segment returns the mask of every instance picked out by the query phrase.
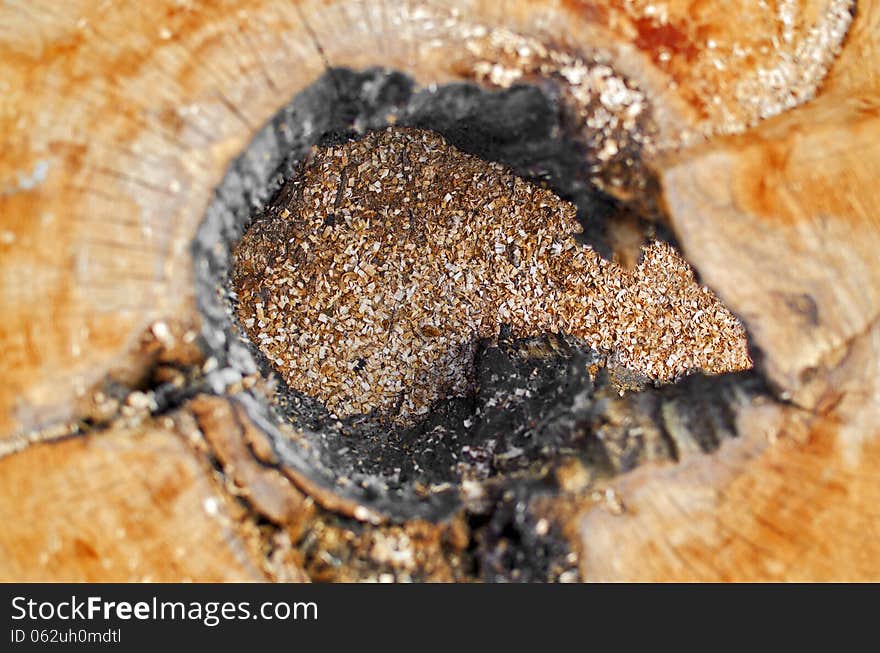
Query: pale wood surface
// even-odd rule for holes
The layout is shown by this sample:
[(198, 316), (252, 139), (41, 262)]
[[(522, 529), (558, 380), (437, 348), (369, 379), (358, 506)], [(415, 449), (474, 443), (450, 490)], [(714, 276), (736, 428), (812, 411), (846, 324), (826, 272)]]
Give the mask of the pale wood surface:
[[(0, 392), (0, 435), (38, 430), (76, 416), (89, 390), (109, 374), (131, 375), (144, 366), (136, 344), (153, 320), (194, 320), (188, 243), (230, 158), (239, 153), (256, 128), (329, 65), (383, 65), (407, 71), (424, 83), (460, 78), (479, 60), (503, 57), (503, 47), (491, 45), (479, 27), (503, 28), (578, 51), (590, 45), (611, 49), (616, 65), (651, 90), (663, 140), (675, 141), (683, 130), (709, 131), (723, 126), (722, 116), (744, 113), (736, 82), (775, 62), (773, 53), (721, 71), (712, 64), (714, 53), (744, 39), (756, 46), (770, 44), (778, 26), (744, 0), (719, 19), (707, 4), (695, 12), (691, 2), (667, 2), (670, 19), (662, 29), (644, 15), (646, 3), (477, 1), (447, 2), (221, 2), (206, 8), (167, 2), (104, 4), (83, 0), (71, 3), (23, 2), (4, 5), (0, 39), (0, 78), (4, 83), (0, 132), (5, 148), (0, 164), (3, 272), (0, 278), (0, 304), (8, 308), (0, 332), (5, 383)], [(805, 32), (820, 3), (804, 0)], [(680, 54), (661, 61), (660, 46)]]
[(755, 407), (738, 415), (739, 439), (727, 441), (715, 455), (686, 457), (680, 464), (661, 467), (643, 467), (612, 484), (626, 511), (618, 516), (602, 507), (586, 510), (577, 523), (582, 545), (581, 569), (584, 579), (612, 581), (880, 581), (880, 482), (876, 481), (880, 454), (878, 395), (880, 330), (875, 326), (851, 351), (840, 370), (828, 376), (839, 392), (819, 417), (798, 409), (784, 409), (767, 405)]
[(843, 350), (856, 338), (864, 335), (880, 315), (880, 215), (877, 210), (876, 180), (880, 174), (880, 85), (877, 74), (880, 57), (880, 7), (864, 2), (845, 49), (820, 96), (807, 105), (768, 121), (742, 136), (713, 139), (709, 145), (684, 153), (663, 168), (663, 182), (674, 225), (689, 259), (724, 300), (747, 323), (758, 346), (765, 352), (767, 373), (789, 392), (802, 394), (801, 402), (808, 406), (816, 400), (812, 368), (834, 367)]
[[(228, 162), (271, 115), (327, 65), (386, 65), (410, 72), (423, 83), (460, 78), (475, 59), (459, 29), (477, 24), (507, 28), (572, 48), (587, 42), (610, 48), (616, 63), (657, 96), (657, 119), (667, 145), (689, 130), (702, 135), (724, 130), (726, 115), (745, 120), (749, 112), (734, 92), (738, 82), (774, 58), (741, 68), (716, 69), (705, 47), (709, 37), (723, 47), (742, 37), (769, 44), (775, 28), (740, 2), (720, 15), (713, 3), (667, 2), (674, 33), (637, 20), (616, 2), (219, 2), (207, 9), (170, 2), (111, 4), (82, 0), (64, 3), (12, 2), (0, 8), (0, 220), (0, 373), (0, 440), (76, 420), (95, 386), (107, 377), (134, 379), (152, 355), (142, 349), (142, 334), (158, 319), (182, 332), (196, 327), (188, 243)], [(741, 438), (714, 457), (698, 457), (666, 469), (643, 468), (613, 484), (628, 510), (619, 516), (586, 506), (576, 522), (586, 579), (880, 579), (877, 530), (878, 316), (880, 232), (877, 213), (880, 2), (861, 2), (852, 34), (818, 99), (740, 136), (718, 138), (660, 161), (673, 226), (697, 271), (743, 319), (765, 354), (764, 369), (800, 406), (783, 411), (765, 406), (741, 417)], [(231, 508), (196, 454), (176, 430), (152, 425), (32, 446), (0, 460), (0, 576), (9, 579), (245, 579), (262, 577), (231, 525), (205, 513), (205, 499), (220, 497), (220, 516)], [(425, 26), (438, 15), (450, 20), (433, 23), (438, 42), (425, 46)], [(287, 520), (290, 503), (267, 503), (266, 512)], [(652, 41), (675, 44), (676, 54), (664, 62)], [(814, 16), (821, 2), (804, 1), (805, 15)]]
[(584, 549), (583, 570), (585, 578), (612, 580), (880, 580), (880, 515), (876, 508), (880, 490), (880, 322), (880, 218), (876, 180), (880, 174), (880, 85), (877, 73), (880, 60), (880, 3), (860, 2), (859, 15), (842, 55), (817, 101), (766, 122), (743, 136), (713, 139), (708, 145), (680, 153), (663, 167), (663, 179), (673, 223), (687, 256), (704, 278), (744, 320), (764, 354), (764, 369), (796, 405), (740, 415), (741, 440), (726, 443), (718, 455), (691, 459), (668, 469), (640, 469), (614, 486), (628, 509), (622, 517), (600, 510), (587, 511), (580, 525)]
[(258, 581), (266, 579), (258, 558), (240, 537), (237, 524), (242, 512), (220, 483), (214, 482), (207, 461), (194, 453), (182, 436), (180, 422), (164, 426), (152, 422), (133, 428), (119, 427), (106, 432), (31, 447), (0, 462), (0, 581), (136, 582), (225, 581)]

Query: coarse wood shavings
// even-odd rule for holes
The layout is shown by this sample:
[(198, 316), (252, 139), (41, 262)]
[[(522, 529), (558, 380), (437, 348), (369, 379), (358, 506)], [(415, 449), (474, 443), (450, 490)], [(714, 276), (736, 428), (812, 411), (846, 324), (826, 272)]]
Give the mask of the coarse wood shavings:
[(339, 417), (372, 413), (399, 421), (416, 419), (442, 398), (466, 392), (475, 341), (497, 336), (505, 324), (516, 338), (564, 331), (615, 357), (618, 363), (659, 381), (669, 381), (696, 368), (714, 374), (751, 367), (743, 328), (713, 293), (697, 284), (687, 263), (668, 244), (654, 243), (646, 248), (641, 265), (629, 273), (574, 240), (580, 230), (574, 206), (510, 173), (502, 166), (462, 153), (431, 132), (389, 127), (356, 141), (315, 150), (281, 194), (285, 199), (253, 224), (235, 250), (233, 282), (238, 297), (237, 314), (246, 332), (293, 389), (317, 398)]

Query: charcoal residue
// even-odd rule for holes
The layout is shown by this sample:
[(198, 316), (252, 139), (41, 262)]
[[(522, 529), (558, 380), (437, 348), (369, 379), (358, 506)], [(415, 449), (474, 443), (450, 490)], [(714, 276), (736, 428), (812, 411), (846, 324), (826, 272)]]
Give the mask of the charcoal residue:
[[(729, 378), (690, 377), (683, 385), (657, 388), (614, 366), (604, 355), (563, 334), (515, 341), (504, 334), (496, 340), (476, 342), (469, 392), (440, 401), (423, 421), (407, 429), (384, 425), (368, 415), (337, 421), (318, 401), (288, 389), (262, 354), (243, 335), (233, 317), (236, 298), (229, 290), (231, 251), (252, 220), (272, 203), (284, 201), (276, 195), (314, 145), (352, 138), (393, 122), (437, 131), (460, 149), (507, 165), (517, 174), (545, 185), (576, 205), (587, 243), (607, 254), (603, 225), (619, 211), (618, 202), (590, 183), (583, 169), (584, 147), (568, 129), (551, 89), (526, 85), (495, 92), (464, 83), (417, 91), (411, 79), (395, 71), (334, 69), (296, 96), (256, 136), (244, 154), (231, 163), (192, 245), (198, 303), (203, 319), (201, 346), (218, 364), (207, 380), (216, 393), (246, 375), (259, 374), (276, 388), (270, 397), (250, 389), (237, 397), (255, 423), (269, 435), (282, 462), (326, 488), (400, 521), (413, 518), (443, 519), (462, 509), (461, 483), (465, 480), (511, 487), (519, 483), (537, 495), (559, 491), (541, 484), (556, 463), (578, 458), (596, 479), (622, 472), (649, 460), (674, 460), (690, 447), (708, 452), (734, 433), (731, 407), (762, 392), (755, 375)], [(519, 508), (518, 489), (508, 501), (502, 487), (492, 499), (480, 546), (481, 566), (488, 578), (523, 562), (515, 548), (500, 552), (499, 542), (518, 531), (523, 550), (541, 548), (522, 533), (533, 526)]]

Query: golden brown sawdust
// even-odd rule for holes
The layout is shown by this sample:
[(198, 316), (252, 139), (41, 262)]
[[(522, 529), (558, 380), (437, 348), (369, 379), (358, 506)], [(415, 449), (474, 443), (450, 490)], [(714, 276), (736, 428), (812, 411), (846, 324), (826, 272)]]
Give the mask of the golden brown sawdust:
[(374, 411), (406, 421), (427, 412), (437, 400), (466, 390), (475, 341), (496, 336), (505, 324), (517, 338), (548, 332), (567, 332), (616, 357), (617, 362), (663, 382), (697, 368), (713, 374), (751, 367), (742, 326), (709, 290), (698, 286), (687, 263), (669, 245), (657, 243), (647, 246), (642, 263), (630, 274), (574, 240), (580, 228), (572, 205), (510, 173), (503, 167), (460, 152), (431, 132), (391, 127), (356, 141), (312, 151), (285, 202), (253, 225), (236, 249), (233, 281), (238, 297), (238, 316), (247, 333), (293, 389), (320, 399), (339, 417)]

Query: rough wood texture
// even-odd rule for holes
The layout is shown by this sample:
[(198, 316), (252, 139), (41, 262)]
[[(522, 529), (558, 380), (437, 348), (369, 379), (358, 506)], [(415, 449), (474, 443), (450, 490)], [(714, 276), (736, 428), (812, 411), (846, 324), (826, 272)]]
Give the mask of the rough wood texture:
[(0, 577), (3, 581), (178, 582), (183, 580), (212, 581), (258, 581), (266, 578), (258, 558), (239, 536), (238, 521), (242, 513), (221, 485), (213, 481), (204, 456), (196, 456), (180, 434), (179, 421), (166, 427), (153, 423), (55, 442), (35, 445), (18, 454), (0, 460)]
[(613, 485), (617, 496), (626, 508), (618, 516), (601, 507), (588, 510), (576, 524), (582, 543), (582, 575), (589, 580), (692, 581), (859, 581), (880, 579), (880, 485), (877, 481), (877, 463), (880, 447), (876, 428), (880, 420), (877, 407), (880, 331), (875, 327), (852, 349), (841, 369), (828, 378), (839, 387), (839, 403), (815, 416), (806, 411), (766, 406), (742, 411), (738, 417), (740, 439), (727, 441), (713, 456), (690, 456), (676, 466), (640, 468)]
[(745, 135), (720, 139), (682, 155), (664, 169), (663, 180), (674, 226), (690, 261), (733, 310), (743, 318), (764, 354), (763, 369), (794, 404), (775, 415), (741, 415), (743, 440), (725, 445), (717, 457), (694, 459), (667, 470), (640, 469), (616, 487), (628, 510), (623, 518), (592, 511), (581, 522), (584, 576), (597, 579), (684, 580), (875, 580), (880, 579), (880, 520), (877, 513), (880, 424), (880, 342), (878, 329), (880, 274), (876, 178), (880, 172), (880, 123), (877, 64), (880, 59), (880, 5), (863, 1), (846, 46), (818, 100), (764, 123)]
[(876, 68), (880, 46), (880, 8), (861, 2), (859, 16), (844, 51), (818, 100), (766, 122), (744, 135), (717, 139), (668, 163), (661, 175), (676, 231), (691, 262), (734, 311), (746, 321), (758, 347), (765, 353), (765, 368), (770, 377), (805, 406), (812, 406), (825, 386), (815, 379), (817, 372), (836, 365), (841, 354), (857, 337), (864, 337), (880, 315), (880, 268), (877, 264), (880, 236), (874, 181), (880, 173), (880, 99)]
[[(42, 429), (75, 416), (89, 390), (109, 374), (134, 375), (145, 363), (136, 354), (137, 339), (154, 320), (193, 315), (188, 244), (229, 159), (239, 152), (258, 126), (329, 65), (386, 66), (406, 71), (425, 83), (474, 76), (479, 62), (501, 60), (508, 69), (516, 67), (505, 46), (486, 37), (486, 25), (577, 50), (580, 43), (611, 49), (615, 65), (651, 90), (662, 140), (676, 142), (686, 130), (699, 132), (730, 128), (726, 115), (747, 113), (736, 86), (761, 66), (773, 68), (777, 51), (708, 76), (715, 54), (748, 33), (755, 46), (770, 44), (779, 26), (757, 10), (725, 11), (723, 20), (713, 19), (711, 6), (690, 17), (690, 2), (669, 3), (670, 20), (663, 26), (638, 3), (626, 9), (614, 2), (357, 2), (219, 2), (206, 8), (166, 2), (105, 6), (84, 0), (77, 3), (21, 3), (4, 7), (0, 64), (6, 87), (0, 129), (5, 145), (0, 168), (3, 268), (0, 301), (10, 309), (0, 329), (5, 383), (0, 393), (0, 436)], [(808, 19), (823, 2), (802, 2)]]
[[(111, 378), (133, 387), (157, 355), (142, 342), (151, 325), (161, 320), (179, 340), (196, 325), (188, 244), (227, 164), (272, 113), (329, 65), (396, 67), (427, 83), (474, 76), (475, 65), (510, 55), (477, 27), (509, 29), (567, 50), (588, 42), (609, 50), (616, 65), (654, 95), (662, 145), (696, 141), (773, 113), (755, 105), (747, 91), (758, 67), (773, 68), (782, 52), (797, 49), (774, 41), (778, 26), (747, 2), (717, 13), (715, 3), (667, 2), (668, 22), (647, 16), (644, 3), (572, 2), (220, 2), (194, 7), (167, 2), (113, 4), (81, 0), (65, 3), (13, 2), (0, 8), (0, 304), (5, 308), (0, 330), (0, 453), (24, 445), (26, 434), (60, 432), (88, 413), (94, 390)], [(673, 228), (700, 274), (742, 318), (765, 356), (761, 367), (798, 406), (741, 414), (741, 440), (724, 445), (717, 457), (694, 456), (678, 466), (639, 469), (613, 485), (627, 509), (620, 516), (586, 504), (572, 522), (585, 579), (880, 579), (877, 520), (880, 265), (875, 181), (880, 170), (880, 2), (861, 2), (850, 37), (818, 99), (739, 136), (715, 137), (660, 162)], [(7, 579), (223, 579), (263, 577), (229, 527), (205, 516), (203, 502), (217, 491), (204, 464), (178, 434), (150, 425), (31, 446), (0, 460), (0, 575)], [(717, 69), (712, 51), (723, 51), (745, 34), (756, 45), (775, 45), (751, 64)], [(792, 43), (801, 43), (826, 2), (804, 0)], [(290, 507), (284, 503), (265, 508), (279, 520)]]

